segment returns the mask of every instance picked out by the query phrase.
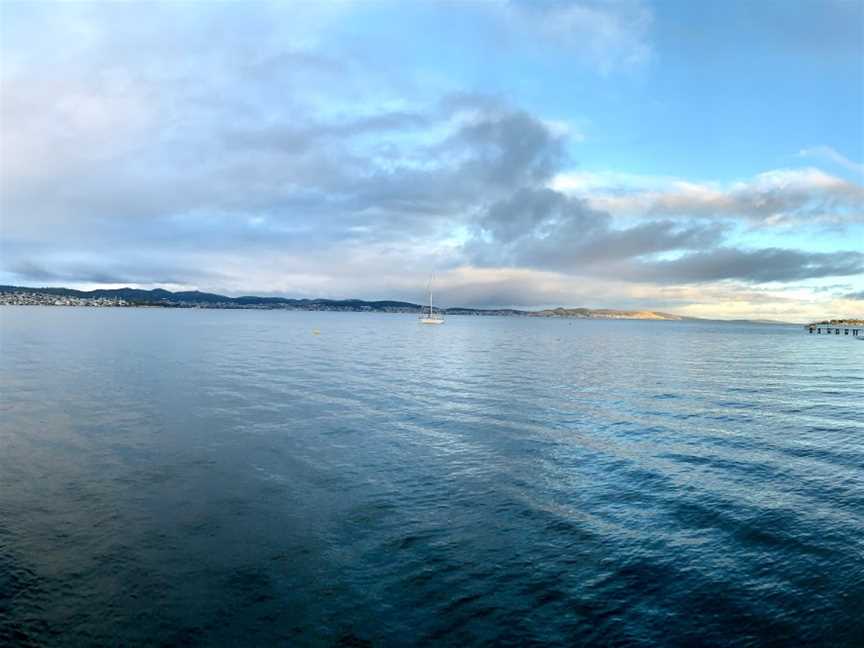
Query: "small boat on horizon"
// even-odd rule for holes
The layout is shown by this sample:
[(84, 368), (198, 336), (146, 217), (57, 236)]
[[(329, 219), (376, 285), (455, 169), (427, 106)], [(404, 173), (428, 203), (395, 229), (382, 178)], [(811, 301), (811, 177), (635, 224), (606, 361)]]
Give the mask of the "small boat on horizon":
[(424, 310), (421, 314), (419, 318), (420, 323), (424, 324), (437, 325), (444, 323), (444, 315), (440, 312), (435, 312), (433, 309), (432, 296), (432, 286), (434, 279), (434, 275), (430, 280), (428, 288), (429, 298), (429, 303), (428, 312)]

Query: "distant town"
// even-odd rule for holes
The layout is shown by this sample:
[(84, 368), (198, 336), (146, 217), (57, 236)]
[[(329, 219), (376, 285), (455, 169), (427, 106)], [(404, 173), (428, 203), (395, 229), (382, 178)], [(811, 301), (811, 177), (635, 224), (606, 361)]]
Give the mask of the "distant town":
[(44, 293), (15, 291), (17, 292), (0, 292), (0, 305), (48, 306), (75, 306), (98, 307), (117, 307), (134, 305), (124, 299), (100, 297), (82, 297), (55, 295)]

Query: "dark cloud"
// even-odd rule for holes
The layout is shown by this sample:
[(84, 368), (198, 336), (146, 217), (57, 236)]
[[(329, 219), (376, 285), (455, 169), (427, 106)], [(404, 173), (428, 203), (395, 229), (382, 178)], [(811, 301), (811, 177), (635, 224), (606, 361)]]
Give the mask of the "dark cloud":
[[(610, 278), (620, 278), (635, 282), (688, 283), (735, 280), (751, 283), (768, 282), (786, 282), (833, 276), (850, 276), (864, 272), (864, 252), (819, 253), (773, 248), (745, 250), (722, 246), (728, 228), (725, 224), (684, 223), (669, 221), (654, 221), (617, 229), (610, 214), (592, 208), (584, 201), (572, 198), (547, 188), (523, 188), (507, 199), (494, 203), (476, 218), (476, 234), (465, 246), (466, 254), (475, 264), (496, 267), (523, 267)], [(665, 259), (657, 255), (683, 253), (678, 258)]]
[(731, 279), (754, 283), (765, 282), (787, 282), (814, 278), (855, 275), (864, 272), (864, 252), (813, 253), (795, 250), (772, 248), (752, 250), (743, 250), (731, 248), (718, 248), (706, 251), (689, 253), (675, 260), (646, 262), (635, 265), (627, 271), (632, 280), (671, 283), (690, 283), (707, 282)]
[(641, 257), (667, 251), (703, 249), (721, 242), (725, 226), (698, 224), (687, 226), (669, 221), (651, 222), (616, 230), (612, 217), (607, 213), (590, 208), (585, 201), (568, 197), (548, 188), (520, 189), (511, 198), (492, 204), (477, 220), (478, 234), (465, 246), (472, 259), (482, 265), (512, 265), (571, 272), (594, 272), (593, 267), (620, 260)]
[(845, 299), (860, 300), (864, 301), (864, 291), (848, 293), (843, 296)]
[[(224, 133), (229, 149), (239, 148), (262, 157), (253, 157), (251, 165), (277, 165), (282, 175), (274, 182), (284, 189), (286, 182), (306, 192), (317, 190), (336, 203), (349, 224), (352, 214), (361, 215), (365, 223), (380, 217), (388, 230), (399, 222), (427, 219), (431, 215), (449, 215), (522, 186), (543, 183), (559, 168), (564, 157), (562, 138), (550, 132), (541, 121), (522, 111), (513, 109), (492, 98), (466, 95), (445, 98), (426, 111), (386, 112), (349, 121), (306, 125), (284, 124)], [(446, 134), (432, 143), (404, 142), (405, 135), (424, 128), (426, 138), (438, 130)], [(363, 138), (370, 133), (377, 134), (373, 148), (369, 148)], [(281, 153), (277, 158), (266, 155), (274, 151)], [(268, 185), (261, 183), (258, 188), (265, 191)]]
[(591, 210), (581, 200), (569, 198), (558, 192), (547, 188), (523, 188), (507, 199), (493, 204), (480, 218), (478, 224), (481, 230), (490, 236), (495, 245), (506, 245), (525, 238), (545, 238), (552, 234), (555, 229), (574, 225), (587, 234), (592, 231), (607, 229), (611, 220), (608, 214)]
[(525, 185), (536, 185), (547, 180), (560, 168), (564, 155), (562, 139), (553, 135), (546, 126), (527, 113), (519, 111), (509, 111), (502, 114), (492, 114), (468, 123), (444, 143), (443, 148), (446, 157), (462, 157), (466, 158), (460, 165), (459, 174), (468, 174), (493, 185), (505, 187), (517, 187)]
[(530, 240), (518, 256), (522, 263), (539, 267), (580, 273), (592, 274), (611, 267), (619, 260), (638, 258), (671, 251), (700, 249), (711, 246), (722, 240), (724, 227), (715, 225), (698, 225), (685, 226), (667, 221), (658, 221), (621, 229), (583, 229), (575, 222), (565, 224), (554, 236)]

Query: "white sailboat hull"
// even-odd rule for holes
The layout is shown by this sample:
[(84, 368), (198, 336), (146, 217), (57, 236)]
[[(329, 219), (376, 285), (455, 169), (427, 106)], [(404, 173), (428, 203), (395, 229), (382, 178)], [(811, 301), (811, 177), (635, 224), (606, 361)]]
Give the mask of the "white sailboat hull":
[(434, 318), (424, 317), (419, 320), (423, 324), (430, 324), (434, 325), (443, 324), (445, 320), (438, 318)]

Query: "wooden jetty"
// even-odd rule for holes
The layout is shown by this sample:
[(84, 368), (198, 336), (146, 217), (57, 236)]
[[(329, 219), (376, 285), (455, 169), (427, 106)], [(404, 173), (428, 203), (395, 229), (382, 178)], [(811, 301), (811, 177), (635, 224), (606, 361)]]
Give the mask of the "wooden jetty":
[(810, 334), (844, 335), (856, 337), (860, 336), (864, 336), (864, 320), (852, 319), (839, 319), (816, 322), (805, 325)]

